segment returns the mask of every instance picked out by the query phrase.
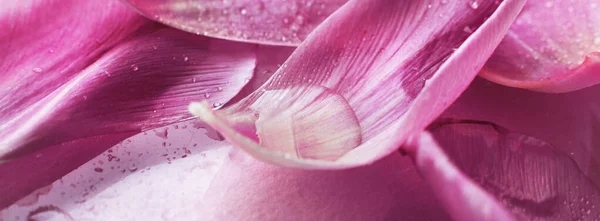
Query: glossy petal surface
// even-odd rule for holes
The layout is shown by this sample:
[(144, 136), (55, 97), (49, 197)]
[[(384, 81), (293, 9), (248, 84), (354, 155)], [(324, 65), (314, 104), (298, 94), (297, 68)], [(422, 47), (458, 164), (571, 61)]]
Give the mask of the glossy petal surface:
[(547, 92), (567, 92), (591, 86), (600, 83), (600, 25), (600, 0), (569, 1), (565, 0), (549, 0), (547, 1), (529, 1), (492, 57), (481, 74), (485, 78), (504, 85)]
[[(401, 1), (374, 0), (370, 1), (351, 1), (335, 13), (312, 33), (278, 71), (262, 88), (223, 112), (213, 112), (209, 105), (196, 103), (190, 106), (190, 110), (223, 134), (226, 139), (260, 159), (285, 166), (308, 168), (346, 168), (370, 163), (388, 154), (405, 141), (407, 136), (423, 129), (461, 93), (483, 65), (523, 5), (525, 1), (506, 1), (499, 5), (494, 1), (480, 1), (475, 5), (452, 1), (447, 2)], [(281, 118), (279, 127), (293, 131), (293, 136), (300, 137), (319, 136), (344, 139), (334, 143), (349, 143), (353, 140), (361, 140), (362, 144), (343, 148), (355, 148), (338, 158), (317, 159), (304, 157), (296, 146), (278, 146), (288, 151), (276, 151), (258, 145), (261, 137), (266, 136), (260, 117)], [(297, 110), (294, 104), (309, 104), (300, 109), (316, 110), (318, 105), (310, 107), (311, 101), (318, 103), (331, 96), (343, 98), (347, 101), (329, 107), (320, 114), (313, 114), (303, 122), (293, 120), (288, 114)], [(319, 122), (314, 125), (335, 122), (350, 130), (333, 130), (340, 127), (332, 126), (329, 131), (301, 130), (292, 129), (307, 122)], [(345, 133), (360, 128), (360, 139)], [(334, 113), (345, 113), (349, 107), (354, 113), (339, 115)], [(465, 31), (465, 27), (477, 30), (473, 33)], [(329, 151), (338, 147), (319, 149)]]
[[(153, 24), (136, 15), (117, 3), (81, 2), (61, 1), (30, 1), (12, 5), (1, 24), (11, 30), (2, 35), (0, 45), (4, 48), (14, 48), (14, 53), (3, 52), (0, 99), (6, 104), (1, 107), (0, 146), (0, 189), (3, 196), (0, 203), (2, 207), (41, 186), (46, 185), (120, 141), (139, 132), (186, 119), (191, 116), (184, 109), (190, 100), (205, 99), (214, 104), (223, 104), (233, 97), (244, 85), (251, 76), (255, 63), (255, 46), (201, 37)], [(62, 12), (62, 18), (47, 13), (53, 8)], [(41, 17), (33, 16), (39, 12)]]
[[(439, 144), (443, 148), (451, 162), (490, 193), (497, 197), (499, 201), (512, 211), (519, 220), (594, 220), (600, 218), (600, 189), (589, 180), (579, 169), (573, 160), (544, 141), (525, 135), (512, 132), (496, 125), (484, 123), (453, 123), (432, 128), (432, 132)], [(434, 185), (445, 186), (450, 184), (434, 181)], [(433, 162), (437, 163), (442, 162), (441, 158), (436, 158)]]
[[(408, 152), (413, 159), (419, 172), (428, 183), (453, 220), (476, 221), (511, 221), (515, 220), (512, 216), (495, 198), (480, 187), (454, 166), (451, 160), (429, 133), (426, 132), (415, 137), (405, 145), (404, 151)], [(460, 144), (449, 143), (455, 149), (463, 148)], [(466, 158), (467, 161), (472, 159)]]
[(329, 16), (333, 12), (348, 0), (224, 0), (125, 0), (130, 4), (149, 18), (179, 29), (198, 34), (219, 38), (238, 41), (278, 45), (299, 45), (313, 29)]

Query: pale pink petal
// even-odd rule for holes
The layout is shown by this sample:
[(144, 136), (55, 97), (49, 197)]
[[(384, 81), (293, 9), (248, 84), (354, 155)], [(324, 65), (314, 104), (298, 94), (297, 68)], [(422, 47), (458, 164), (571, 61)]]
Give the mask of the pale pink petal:
[(266, 44), (295, 46), (300, 44), (312, 30), (338, 8), (348, 0), (220, 0), (125, 0), (131, 5), (149, 18), (176, 28), (201, 35), (231, 40)]
[[(468, 85), (499, 42), (525, 2), (510, 0), (498, 5), (497, 1), (459, 2), (389, 1), (383, 0), (361, 1), (350, 1), (337, 11), (311, 34), (278, 71), (263, 87), (243, 100), (221, 112), (213, 112), (208, 104), (195, 103), (190, 106), (190, 110), (223, 134), (228, 141), (263, 160), (285, 166), (308, 168), (344, 168), (368, 164), (392, 152), (411, 134), (421, 130), (437, 117)], [(289, 137), (288, 143), (270, 143), (275, 131), (280, 135)], [(304, 127), (310, 123), (314, 127)]]
[(600, 100), (598, 96), (600, 92), (600, 86), (595, 86), (572, 92), (561, 94), (548, 94), (507, 87), (492, 83), (482, 79), (477, 79), (441, 117), (443, 119), (457, 119), (492, 122), (515, 132), (535, 137), (547, 142), (575, 160), (583, 172), (589, 176), (596, 184), (600, 186)]
[(156, 129), (156, 132), (168, 131), (168, 137), (150, 132), (136, 135), (109, 149), (61, 178), (23, 198), (0, 212), (0, 220), (13, 221), (45, 220), (68, 221), (98, 221), (117, 220), (138, 221), (171, 220), (203, 220), (197, 206), (231, 148), (226, 142), (219, 142), (202, 135), (205, 129), (198, 129), (194, 122), (184, 122)]
[(0, 36), (0, 45), (3, 49), (0, 77), (0, 100), (5, 104), (0, 107), (0, 169), (1, 208), (11, 202), (41, 186), (46, 185), (123, 139), (142, 131), (191, 118), (185, 107), (191, 100), (204, 99), (219, 107), (233, 97), (251, 77), (255, 62), (255, 46), (202, 37), (153, 24), (129, 12), (117, 2), (75, 2), (64, 0), (60, 1), (28, 1), (11, 5), (0, 24), (9, 30)]
[(210, 221), (233, 220), (243, 221), (264, 220), (295, 220), (299, 221), (322, 220), (344, 220), (351, 221), (374, 220), (400, 220), (411, 221), (434, 220), (450, 220), (434, 199), (411, 165), (410, 160), (396, 153), (372, 165), (343, 171), (306, 171), (280, 167), (256, 160), (245, 153), (238, 150), (231, 153), (205, 193), (196, 213), (202, 214), (202, 220)]
[[(480, 187), (454, 166), (451, 160), (434, 140), (429, 133), (425, 132), (407, 143), (404, 150), (412, 157), (419, 172), (428, 183), (437, 197), (454, 220), (467, 221), (508, 221), (515, 220), (512, 216), (495, 198)], [(456, 149), (464, 148), (462, 146), (450, 143)]]
[[(585, 176), (570, 157), (543, 141), (526, 135), (515, 133), (496, 125), (483, 122), (468, 123), (468, 121), (463, 123), (459, 122), (433, 127), (432, 132), (437, 141), (447, 154), (447, 158), (439, 158), (432, 159), (433, 166), (452, 163), (489, 193), (493, 195), (513, 213), (518, 220), (595, 220), (600, 219), (600, 189)], [(438, 190), (450, 192), (460, 192), (448, 183), (432, 180), (433, 186), (438, 186)], [(454, 202), (459, 208), (465, 208), (463, 204)], [(420, 146), (423, 152), (430, 146)], [(417, 164), (419, 163), (417, 154)]]
[(585, 0), (577, 1), (555, 0), (546, 0), (544, 1), (529, 1), (492, 57), (481, 74), (485, 78), (504, 85), (546, 92), (567, 92), (591, 86), (600, 82), (600, 21), (600, 0)]

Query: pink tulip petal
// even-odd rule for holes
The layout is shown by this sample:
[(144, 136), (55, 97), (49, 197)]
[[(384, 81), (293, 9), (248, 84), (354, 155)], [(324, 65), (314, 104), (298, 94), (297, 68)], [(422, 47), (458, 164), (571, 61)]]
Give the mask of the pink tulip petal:
[[(162, 29), (120, 44), (60, 88), (31, 107), (19, 107), (27, 115), (14, 116), (12, 121), (3, 126), (3, 135), (14, 139), (3, 139), (4, 144), (7, 148), (2, 150), (8, 160), (47, 147), (58, 145), (54, 148), (65, 149), (59, 144), (107, 134), (120, 134), (125, 133), (132, 135), (139, 132), (190, 118), (184, 107), (192, 99), (205, 99), (217, 104), (224, 104), (239, 91), (251, 76), (254, 66), (254, 46), (204, 38), (171, 29)], [(41, 181), (50, 182), (77, 166), (69, 164), (47, 169), (52, 172), (41, 177), (26, 176), (18, 177), (31, 173), (32, 167), (23, 167), (10, 179), (2, 179), (2, 182), (12, 183), (22, 179), (28, 179), (27, 186), (20, 183), (14, 183), (31, 192), (33, 186), (39, 187)], [(40, 160), (59, 160), (68, 161), (76, 157), (88, 159), (94, 154), (83, 153), (79, 156), (61, 156), (54, 149), (50, 155), (46, 151), (37, 153), (49, 158)], [(15, 170), (15, 165), (25, 162), (27, 158), (21, 158), (1, 165), (8, 171)], [(124, 137), (111, 141), (115, 143)], [(86, 160), (80, 159), (77, 163), (82, 163)], [(105, 144), (104, 149), (112, 146)]]
[(507, 87), (492, 83), (478, 78), (446, 112), (442, 114), (441, 118), (457, 119), (492, 122), (515, 132), (538, 138), (547, 142), (575, 160), (581, 170), (594, 181), (596, 185), (600, 185), (600, 121), (600, 100), (598, 96), (600, 92), (600, 86), (595, 86), (581, 90), (562, 94), (548, 94)]
[[(485, 123), (453, 123), (433, 128), (432, 132), (436, 139), (447, 155), (446, 159), (439, 157), (431, 159), (429, 168), (435, 168), (439, 165), (452, 163), (486, 190), (492, 194), (514, 214), (518, 220), (595, 220), (600, 218), (600, 210), (595, 207), (600, 205), (600, 189), (589, 180), (579, 169), (572, 159), (543, 141), (529, 136), (512, 132), (496, 125)], [(437, 186), (439, 191), (446, 192), (457, 191), (448, 183), (439, 181), (445, 176), (439, 176), (431, 181), (432, 185)], [(422, 144), (417, 151), (426, 152), (428, 148), (435, 147)], [(463, 204), (452, 202), (460, 208), (465, 208)], [(419, 164), (419, 157), (417, 153), (417, 164)]]
[(444, 206), (447, 211), (454, 220), (469, 221), (510, 221), (514, 219), (510, 213), (504, 209), (502, 205), (492, 196), (467, 177), (456, 167), (429, 133), (423, 133), (407, 143), (404, 150), (409, 153), (414, 160), (419, 172), (429, 184), (438, 198)]
[(559, 0), (551, 0), (547, 1), (529, 1), (494, 54), (490, 59), (481, 75), (487, 79), (507, 86), (531, 89), (531, 90), (556, 93), (576, 90), (600, 83), (600, 66), (598, 54), (600, 50), (600, 0), (571, 1)]
[[(14, 117), (6, 124), (2, 125), (3, 146), (9, 147), (1, 152), (5, 155), (17, 150), (23, 151), (29, 148), (38, 149), (45, 146), (85, 137), (105, 134), (146, 130), (177, 121), (189, 118), (183, 106), (188, 103), (187, 99), (207, 99), (216, 106), (222, 105), (235, 95), (251, 76), (254, 65), (254, 45), (234, 44), (226, 41), (203, 38), (172, 29), (162, 29), (120, 44), (107, 53), (95, 63), (70, 80), (64, 79), (61, 87), (30, 107), (16, 107), (23, 113)], [(20, 87), (29, 91), (35, 90), (33, 86), (25, 85)], [(41, 78), (37, 81), (46, 81)]]
[[(424, 128), (456, 98), (474, 77), (519, 12), (525, 1), (509, 0), (497, 6), (496, 1), (480, 1), (468, 4), (464, 2), (387, 1), (383, 0), (357, 1), (347, 3), (314, 31), (270, 80), (259, 90), (240, 102), (222, 112), (213, 112), (208, 104), (195, 103), (190, 106), (191, 111), (219, 131), (234, 145), (263, 160), (285, 166), (307, 168), (347, 168), (371, 163), (393, 151), (411, 134)], [(266, 143), (261, 137), (269, 137), (268, 133), (276, 130), (276, 124), (264, 125), (260, 117), (267, 118), (277, 117), (281, 125), (277, 126), (291, 132), (285, 136), (296, 136), (295, 146), (278, 144), (279, 152), (262, 147), (257, 142)], [(308, 137), (318, 140), (337, 139), (332, 146), (324, 145), (316, 151), (336, 152), (335, 156), (326, 153), (327, 159), (308, 157), (298, 154), (299, 147), (310, 142), (297, 140)], [(305, 110), (308, 115), (300, 121), (291, 117), (300, 110)], [(324, 99), (335, 99), (327, 109), (319, 110)], [(296, 129), (310, 123), (314, 124), (313, 128)], [(464, 31), (465, 27), (477, 30), (473, 33)], [(362, 144), (356, 145), (356, 140), (362, 140)], [(487, 16), (486, 22), (478, 29)]]
[[(0, 37), (0, 46), (15, 53), (2, 54), (0, 92), (0, 97), (5, 105), (0, 106), (0, 184), (3, 196), (0, 201), (2, 207), (41, 186), (46, 185), (123, 139), (139, 132), (190, 118), (185, 108), (191, 99), (203, 99), (218, 105), (223, 104), (233, 97), (251, 77), (255, 64), (255, 54), (256, 46), (201, 37), (153, 24), (131, 13), (117, 3), (63, 1), (35, 1), (14, 4), (0, 24), (10, 30)], [(57, 20), (56, 14), (47, 14), (54, 9), (62, 15)], [(28, 165), (44, 165), (42, 170)], [(82, 15), (88, 16), (90, 20), (82, 20)]]
[(176, 28), (201, 35), (237, 41), (266, 44), (295, 46), (300, 44), (312, 30), (338, 8), (348, 0), (264, 0), (260, 1), (252, 0), (204, 0), (200, 1), (178, 0), (125, 0), (131, 5), (149, 18)]
[(449, 220), (448, 216), (439, 207), (415, 171), (410, 165), (410, 161), (396, 153), (375, 164), (364, 167), (341, 171), (306, 171), (280, 167), (259, 161), (239, 151), (230, 154), (207, 190), (198, 208), (203, 220), (237, 220), (241, 221), (260, 220), (295, 220), (299, 221), (320, 220), (346, 220), (350, 221), (375, 220), (403, 220), (410, 221), (433, 220)]

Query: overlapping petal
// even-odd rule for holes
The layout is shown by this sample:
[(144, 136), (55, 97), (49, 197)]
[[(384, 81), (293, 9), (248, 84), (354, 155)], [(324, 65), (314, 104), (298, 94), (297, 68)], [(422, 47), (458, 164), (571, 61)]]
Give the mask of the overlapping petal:
[(482, 79), (477, 79), (446, 112), (440, 118), (447, 119), (467, 120), (491, 122), (514, 132), (534, 137), (548, 143), (575, 160), (581, 170), (593, 180), (596, 185), (600, 185), (600, 151), (599, 147), (600, 109), (600, 101), (597, 96), (600, 92), (600, 86), (595, 86), (572, 92), (561, 94), (548, 94), (507, 87), (492, 83)]
[(550, 0), (546, 1), (528, 1), (522, 12), (512, 26), (507, 36), (502, 42), (480, 75), (487, 79), (504, 85), (546, 92), (567, 92), (591, 86), (600, 83), (600, 1), (596, 0), (570, 1), (564, 0)]
[[(600, 212), (596, 206), (600, 204), (600, 189), (581, 172), (573, 160), (567, 155), (543, 141), (526, 135), (515, 133), (494, 124), (484, 122), (454, 121), (432, 127), (432, 132), (439, 146), (434, 142), (421, 142), (417, 150), (416, 162), (422, 172), (442, 198), (451, 207), (450, 214), (459, 213), (474, 205), (480, 209), (471, 211), (473, 216), (486, 212), (490, 219), (485, 219), (472, 216), (457, 220), (504, 220), (497, 213), (497, 205), (486, 203), (481, 199), (494, 200), (488, 193), (482, 194), (480, 188), (469, 189), (473, 186), (471, 179), (495, 197), (511, 211), (518, 220), (594, 220), (600, 218)], [(461, 197), (448, 198), (462, 193), (468, 198), (464, 204), (451, 202)], [(469, 182), (465, 185), (453, 185), (459, 182)], [(436, 176), (428, 176), (436, 172), (444, 174)], [(471, 178), (463, 178), (463, 173)], [(455, 171), (458, 167), (461, 172)]]
[[(474, 221), (510, 221), (515, 220), (511, 214), (492, 196), (476, 184), (458, 169), (454, 166), (452, 162), (428, 132), (426, 132), (415, 137), (405, 145), (403, 150), (409, 153), (414, 160), (419, 172), (429, 184), (431, 188), (452, 218), (455, 220)], [(449, 143), (454, 149), (465, 150), (460, 144)], [(460, 159), (470, 162), (477, 156), (468, 156), (467, 159)]]
[(300, 44), (310, 32), (333, 12), (348, 0), (191, 0), (125, 0), (130, 4), (149, 18), (176, 28), (201, 35), (231, 40), (266, 44), (295, 46)]
[(171, 29), (166, 29), (130, 12), (117, 2), (97, 2), (62, 1), (30, 1), (25, 4), (17, 3), (5, 14), (1, 24), (8, 31), (0, 37), (0, 46), (3, 50), (0, 99), (5, 103), (0, 109), (1, 124), (0, 129), (0, 188), (3, 196), (0, 203), (2, 207), (40, 186), (46, 185), (123, 139), (136, 133), (189, 118), (185, 108), (190, 100), (206, 99), (216, 106), (220, 106), (233, 97), (251, 77), (255, 64), (255, 54), (256, 46), (207, 38)]
[[(497, 1), (462, 2), (458, 1), (395, 1), (375, 0), (371, 1), (351, 1), (337, 11), (314, 31), (269, 81), (259, 90), (240, 102), (222, 112), (213, 112), (209, 105), (196, 103), (190, 106), (191, 111), (218, 130), (232, 143), (262, 160), (282, 165), (306, 168), (346, 168), (370, 163), (388, 154), (405, 141), (406, 137), (421, 130), (438, 116), (466, 87), (502, 38), (525, 1), (504, 1), (499, 6)], [(287, 138), (279, 140), (272, 140), (273, 136)]]

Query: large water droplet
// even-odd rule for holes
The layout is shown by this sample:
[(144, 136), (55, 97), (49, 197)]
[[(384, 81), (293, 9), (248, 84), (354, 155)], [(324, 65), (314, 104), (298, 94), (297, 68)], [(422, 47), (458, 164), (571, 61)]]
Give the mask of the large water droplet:
[(134, 71), (138, 71), (139, 69), (140, 68), (136, 65), (135, 64), (131, 65), (131, 69)]

